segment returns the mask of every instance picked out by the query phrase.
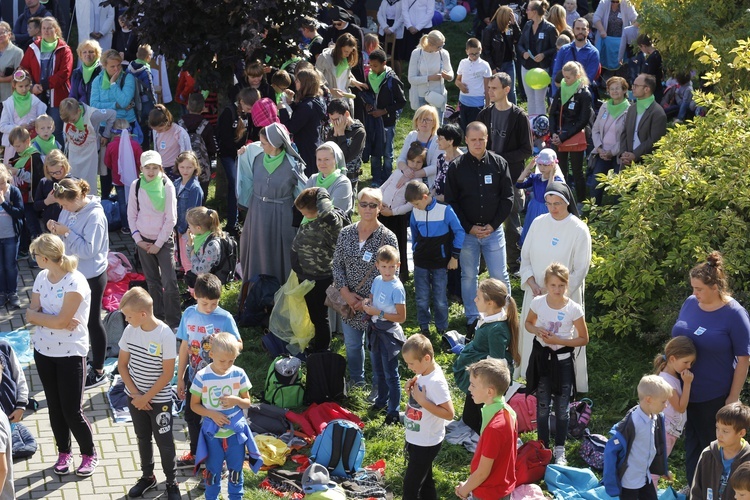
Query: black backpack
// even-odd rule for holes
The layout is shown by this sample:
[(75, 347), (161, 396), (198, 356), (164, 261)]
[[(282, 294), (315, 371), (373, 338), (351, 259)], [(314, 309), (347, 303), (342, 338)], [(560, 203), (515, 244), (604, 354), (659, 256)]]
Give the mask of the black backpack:
[(345, 358), (337, 353), (326, 351), (309, 354), (306, 359), (307, 373), (307, 386), (305, 396), (305, 404), (316, 403), (320, 404), (329, 401), (340, 400), (346, 396), (345, 380), (347, 363)]
[[(222, 232), (222, 235), (218, 238), (221, 246), (221, 257), (218, 263), (213, 266), (210, 272), (218, 277), (222, 284), (227, 284), (235, 279), (235, 272), (238, 260), (238, 245), (235, 238), (226, 232)], [(211, 234), (205, 243), (218, 237)]]
[(195, 130), (191, 132), (186, 125), (182, 117), (178, 122), (178, 124), (187, 131), (190, 139), (192, 151), (195, 153), (201, 168), (201, 173), (199, 177), (199, 182), (204, 183), (210, 181), (211, 175), (211, 159), (207, 149), (206, 144), (202, 136), (205, 129), (209, 124), (208, 120), (203, 119)]
[(263, 403), (255, 403), (250, 405), (247, 411), (247, 415), (251, 431), (255, 434), (270, 434), (279, 436), (293, 429), (292, 425), (286, 417), (287, 410), (271, 404)]
[(238, 326), (244, 327), (267, 326), (270, 315), (274, 305), (274, 296), (281, 286), (279, 280), (273, 276), (260, 274), (262, 275), (255, 275), (251, 280), (244, 283), (241, 295), (240, 293)]

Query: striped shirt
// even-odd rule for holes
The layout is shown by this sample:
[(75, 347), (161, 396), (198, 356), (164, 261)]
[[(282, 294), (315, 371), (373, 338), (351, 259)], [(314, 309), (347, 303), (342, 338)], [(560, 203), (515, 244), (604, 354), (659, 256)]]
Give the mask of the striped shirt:
[[(225, 395), (232, 395), (237, 396), (250, 390), (252, 386), (244, 370), (236, 366), (232, 366), (224, 375), (216, 374), (212, 369), (211, 364), (197, 372), (190, 389), (191, 394), (201, 397), (201, 402), (205, 408), (223, 413), (229, 417), (243, 409), (235, 407), (223, 407), (220, 398)], [(215, 435), (216, 439), (229, 437), (235, 433), (228, 429), (222, 428)]]
[[(125, 329), (119, 344), (120, 350), (130, 353), (130, 359), (128, 365), (128, 372), (139, 392), (143, 395), (152, 388), (163, 372), (163, 360), (176, 359), (176, 339), (171, 329), (160, 320), (157, 327), (151, 331), (147, 331), (128, 325)], [(172, 398), (170, 383), (155, 395), (151, 401), (157, 403), (171, 402)], [(130, 397), (132, 395), (126, 385), (126, 392)]]

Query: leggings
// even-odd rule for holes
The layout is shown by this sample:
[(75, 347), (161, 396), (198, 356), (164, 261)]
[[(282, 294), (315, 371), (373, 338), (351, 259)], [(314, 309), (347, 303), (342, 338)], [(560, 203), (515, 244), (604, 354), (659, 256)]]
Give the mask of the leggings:
[(87, 326), (91, 345), (92, 361), (92, 367), (96, 370), (101, 370), (103, 369), (107, 346), (106, 332), (101, 318), (103, 292), (107, 284), (107, 277), (106, 271), (97, 276), (87, 280), (91, 290), (91, 302), (89, 318)]
[(420, 446), (406, 442), (405, 452), (408, 458), (408, 462), (404, 477), (403, 500), (437, 500), (438, 498), (432, 471), (432, 466), (433, 462), (441, 448), (442, 442), (432, 446)]

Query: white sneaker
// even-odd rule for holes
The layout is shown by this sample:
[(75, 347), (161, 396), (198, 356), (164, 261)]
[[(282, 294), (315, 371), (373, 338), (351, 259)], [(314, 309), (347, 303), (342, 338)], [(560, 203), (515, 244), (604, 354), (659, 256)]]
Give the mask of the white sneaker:
[(567, 461), (565, 455), (565, 450), (564, 446), (555, 446), (553, 453), (554, 461), (555, 464), (565, 466), (567, 465)]

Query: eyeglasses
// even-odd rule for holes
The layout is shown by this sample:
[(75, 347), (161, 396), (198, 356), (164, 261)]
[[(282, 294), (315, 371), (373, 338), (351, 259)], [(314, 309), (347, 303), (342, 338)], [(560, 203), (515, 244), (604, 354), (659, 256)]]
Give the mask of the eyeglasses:
[(640, 84), (634, 83), (632, 85), (633, 88), (640, 87), (646, 87), (648, 86), (644, 84)]
[(566, 205), (564, 202), (545, 202), (545, 205), (548, 207), (558, 207)]
[(430, 123), (434, 121), (434, 119), (430, 117), (424, 117), (419, 120), (423, 123)]
[[(49, 171), (49, 175), (54, 176), (59, 176), (64, 174), (64, 170), (59, 170), (57, 171)], [(62, 188), (63, 190), (65, 189), (63, 188)]]
[(66, 188), (62, 185), (58, 183), (54, 183), (53, 186), (53, 192), (57, 195), (64, 193), (66, 190)]
[(0, 36), (8, 35), (12, 32), (4, 30), (2, 31), (0, 31)]
[(23, 70), (19, 69), (13, 73), (13, 80), (16, 82), (21, 82), (27, 79), (28, 78), (28, 74)]
[(379, 203), (375, 203), (359, 202), (359, 207), (362, 208), (375, 209), (381, 206), (380, 205)]

